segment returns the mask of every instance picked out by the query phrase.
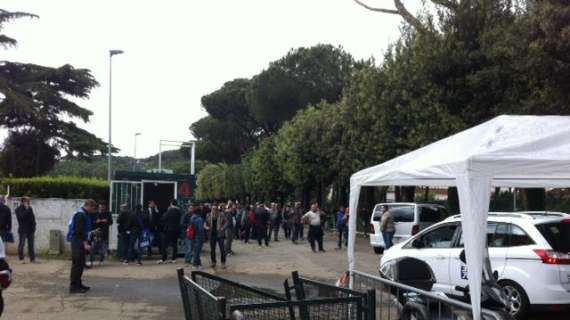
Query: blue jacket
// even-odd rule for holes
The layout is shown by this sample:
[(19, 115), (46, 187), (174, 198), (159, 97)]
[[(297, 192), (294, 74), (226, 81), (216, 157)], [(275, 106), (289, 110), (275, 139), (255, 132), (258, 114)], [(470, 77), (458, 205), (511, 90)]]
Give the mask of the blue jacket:
[(196, 236), (195, 240), (200, 240), (201, 242), (204, 238), (204, 221), (200, 215), (198, 214), (193, 214), (190, 219), (190, 223), (192, 226), (193, 224), (196, 231)]
[(344, 219), (344, 212), (340, 211), (338, 211), (336, 215), (336, 225), (339, 229), (345, 226), (346, 225), (346, 221)]

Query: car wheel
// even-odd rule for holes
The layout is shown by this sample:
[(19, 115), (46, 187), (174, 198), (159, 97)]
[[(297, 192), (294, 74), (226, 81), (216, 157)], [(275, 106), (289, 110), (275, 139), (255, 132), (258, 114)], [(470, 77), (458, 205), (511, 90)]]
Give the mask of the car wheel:
[(384, 250), (384, 248), (382, 247), (373, 247), (375, 253), (378, 254), (383, 254)]
[(404, 305), (402, 312), (401, 319), (402, 320), (429, 320), (430, 318), (429, 314), (426, 307), (424, 305), (414, 302), (409, 302)]
[(530, 308), (529, 300), (527, 295), (523, 288), (515, 282), (508, 280), (504, 280), (499, 283), (510, 302), (510, 313), (514, 318), (519, 319), (524, 319)]

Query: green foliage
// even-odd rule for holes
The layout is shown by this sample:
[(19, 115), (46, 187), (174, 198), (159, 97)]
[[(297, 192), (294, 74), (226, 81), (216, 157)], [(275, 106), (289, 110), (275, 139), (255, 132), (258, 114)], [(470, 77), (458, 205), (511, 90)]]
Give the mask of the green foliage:
[(242, 172), (241, 165), (215, 165), (211, 164), (204, 167), (198, 176), (197, 185), (197, 198), (203, 200), (243, 199), (246, 194)]
[[(104, 153), (107, 145), (94, 135), (78, 127), (72, 119), (79, 119), (84, 122), (88, 122), (92, 112), (79, 106), (75, 101), (80, 98), (88, 98), (91, 91), (98, 84), (88, 69), (77, 69), (70, 65), (55, 68), (32, 64), (2, 61), (0, 65), (0, 125), (9, 130), (8, 146), (4, 151), (9, 159), (15, 159), (14, 148), (18, 148), (19, 142), (25, 139), (37, 139), (36, 148), (19, 148), (18, 157), (25, 158), (35, 158), (43, 151), (39, 159), (25, 162), (33, 162), (37, 164), (26, 167), (19, 167), (20, 161), (2, 161), (4, 173), (9, 174), (26, 176), (43, 174), (49, 170), (59, 156), (63, 153), (70, 157), (89, 158), (96, 153)], [(0, 10), (0, 32), (4, 23), (13, 19), (23, 17), (35, 17), (30, 14)], [(0, 45), (7, 47), (15, 45), (17, 41), (0, 33)]]
[[(502, 114), (570, 114), (570, 22), (570, 7), (566, 0), (522, 1), (498, 0), (475, 0), (471, 1), (433, 1), (435, 9), (423, 10), (418, 22), (426, 25), (418, 33), (417, 26), (404, 25), (399, 39), (389, 49), (380, 65), (353, 62), (349, 55), (334, 47), (324, 46), (294, 50), (249, 81), (250, 87), (245, 100), (248, 112), (260, 123), (259, 146), (241, 157), (242, 183), (250, 196), (264, 198), (282, 197), (292, 191), (317, 191), (317, 197), (331, 187), (338, 193), (346, 193), (350, 175), (360, 169), (380, 163), (448, 136)], [(240, 103), (233, 107), (243, 106), (244, 83), (240, 80)], [(346, 195), (336, 197), (338, 203), (346, 202)]]
[(81, 199), (92, 198), (98, 200), (107, 200), (109, 196), (109, 188), (108, 183), (104, 180), (87, 178), (73, 177), (36, 177), (32, 178), (5, 178), (0, 180), (0, 184), (2, 189), (2, 193), (6, 194), (8, 185), (10, 188), (10, 196), (29, 196), (39, 198), (52, 198)]

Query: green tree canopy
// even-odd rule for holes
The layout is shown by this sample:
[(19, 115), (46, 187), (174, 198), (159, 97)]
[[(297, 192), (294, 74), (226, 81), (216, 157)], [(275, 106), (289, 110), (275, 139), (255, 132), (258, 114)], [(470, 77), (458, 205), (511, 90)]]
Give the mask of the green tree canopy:
[[(21, 152), (20, 157), (39, 158), (47, 164), (53, 165), (58, 157), (63, 153), (69, 156), (83, 158), (90, 158), (97, 152), (104, 153), (106, 144), (102, 140), (85, 130), (78, 127), (74, 121), (68, 119), (78, 119), (84, 122), (88, 122), (92, 112), (80, 106), (75, 102), (74, 98), (88, 98), (91, 91), (98, 84), (88, 69), (76, 69), (70, 65), (66, 65), (56, 68), (37, 65), (5, 61), (0, 61), (0, 125), (8, 129), (12, 137), (8, 139), (5, 149), (6, 153)], [(33, 167), (23, 168), (6, 167), (2, 168), (5, 174), (12, 174), (25, 172), (29, 175), (39, 175), (52, 168), (48, 166), (36, 165)], [(2, 24), (13, 19), (32, 15), (24, 13), (16, 13), (0, 10), (0, 32), (2, 28)], [(18, 147), (23, 139), (38, 139), (37, 149), (29, 148), (12, 149)], [(0, 44), (7, 47), (16, 45), (16, 40), (0, 33)], [(12, 164), (24, 166), (24, 162), (17, 162)], [(49, 150), (56, 152), (45, 152)]]

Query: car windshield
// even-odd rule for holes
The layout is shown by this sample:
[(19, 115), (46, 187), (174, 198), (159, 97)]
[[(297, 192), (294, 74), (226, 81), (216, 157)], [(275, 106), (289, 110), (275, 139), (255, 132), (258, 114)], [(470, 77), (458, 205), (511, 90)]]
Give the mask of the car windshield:
[(536, 225), (537, 228), (551, 246), (554, 251), (566, 253), (570, 253), (570, 220), (566, 220), (561, 222), (540, 224)]

